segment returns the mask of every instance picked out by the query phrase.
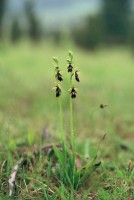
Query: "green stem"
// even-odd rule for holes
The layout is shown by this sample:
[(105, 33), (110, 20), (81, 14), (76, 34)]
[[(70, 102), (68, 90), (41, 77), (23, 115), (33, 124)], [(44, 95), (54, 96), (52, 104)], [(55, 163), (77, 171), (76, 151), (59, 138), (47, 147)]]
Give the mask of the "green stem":
[[(70, 126), (71, 140), (71, 144), (73, 153), (74, 155), (75, 149), (75, 141), (74, 134), (73, 119), (73, 101), (70, 95)], [(73, 154), (73, 169), (72, 167), (73, 172), (72, 175), (73, 173), (72, 181), (74, 187), (74, 182), (75, 176), (74, 178), (75, 168), (75, 157)], [(72, 80), (71, 81), (71, 87), (72, 85)], [(72, 79), (72, 77), (70, 78)]]
[[(75, 142), (74, 133), (73, 120), (73, 101), (70, 95), (70, 126), (71, 140), (72, 150), (75, 151)], [(72, 80), (72, 75), (71, 73), (70, 84), (71, 89), (73, 85)]]
[[(61, 97), (59, 97), (59, 109), (60, 113), (59, 114), (60, 128), (60, 133), (62, 134), (62, 138), (64, 141), (63, 128), (63, 119), (62, 108), (62, 104)], [(60, 134), (60, 136), (61, 136), (61, 135)]]

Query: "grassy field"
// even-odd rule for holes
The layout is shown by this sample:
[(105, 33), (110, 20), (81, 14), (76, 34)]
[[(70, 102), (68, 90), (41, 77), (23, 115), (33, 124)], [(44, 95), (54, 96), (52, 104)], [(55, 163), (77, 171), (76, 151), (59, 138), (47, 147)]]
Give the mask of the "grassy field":
[[(55, 56), (59, 57), (60, 66), (63, 72), (64, 83), (62, 83), (63, 91), (62, 95), (63, 103), (63, 109), (64, 125), (67, 137), (69, 140), (69, 96), (67, 90), (69, 89), (66, 58), (69, 48), (74, 52), (74, 65), (80, 69), (80, 83), (76, 84), (78, 91), (77, 97), (74, 101), (74, 119), (75, 135), (77, 143), (77, 149), (80, 154), (88, 153), (90, 158), (94, 156), (100, 143), (97, 161), (102, 161), (101, 165), (97, 170), (87, 181), (85, 185), (75, 194), (67, 193), (66, 198), (59, 195), (65, 193), (63, 186), (59, 190), (55, 190), (56, 196), (47, 193), (46, 189), (42, 189), (42, 180), (43, 158), (40, 158), (39, 162), (30, 165), (30, 170), (21, 169), (18, 175), (16, 195), (20, 199), (66, 199), (71, 200), (75, 199), (122, 200), (131, 200), (134, 198), (133, 193), (133, 161), (134, 149), (133, 145), (134, 137), (134, 94), (133, 90), (134, 84), (134, 59), (128, 49), (124, 48), (101, 49), (95, 52), (88, 52), (80, 50), (72, 45), (65, 45), (57, 47), (52, 44), (45, 43), (38, 45), (33, 45), (26, 42), (22, 42), (13, 46), (8, 44), (0, 44), (0, 141), (0, 164), (1, 168), (0, 175), (0, 195), (2, 200), (9, 199), (8, 194), (8, 178), (12, 168), (20, 157), (25, 152), (31, 153), (32, 149), (43, 144), (49, 143), (57, 140), (57, 136), (59, 129), (58, 111), (57, 100), (52, 89), (55, 81), (52, 57)], [(101, 143), (101, 138), (106, 133), (106, 139)], [(100, 104), (108, 105), (103, 109), (100, 108)], [(87, 143), (90, 147), (87, 153)], [(49, 182), (49, 187), (54, 188)], [(35, 179), (39, 180), (37, 185)]]

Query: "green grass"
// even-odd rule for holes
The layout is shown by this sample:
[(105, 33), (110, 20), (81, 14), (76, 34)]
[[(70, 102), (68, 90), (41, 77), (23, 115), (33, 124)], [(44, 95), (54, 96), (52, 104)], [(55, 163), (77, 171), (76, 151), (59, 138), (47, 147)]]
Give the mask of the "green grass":
[[(134, 132), (134, 122), (133, 124), (134, 108), (133, 104), (134, 98), (134, 94), (133, 90), (134, 84), (134, 59), (127, 48), (123, 48), (101, 49), (93, 53), (80, 50), (71, 44), (61, 46), (57, 47), (52, 44), (44, 43), (36, 46), (32, 45), (27, 42), (23, 42), (13, 46), (9, 44), (0, 44), (0, 141), (0, 164), (1, 168), (0, 175), (0, 195), (1, 199), (9, 199), (8, 194), (8, 187), (7, 180), (12, 168), (20, 157), (25, 152), (29, 152), (29, 163), (27, 167), (20, 170), (18, 174), (16, 196), (18, 191), (19, 199), (58, 199), (59, 196), (62, 199), (87, 199), (87, 196), (96, 196), (97, 200), (118, 199), (133, 199), (132, 189), (133, 175), (133, 162), (128, 171), (128, 165), (133, 159), (134, 150), (133, 146)], [(61, 64), (60, 68), (63, 70), (63, 76), (65, 81), (63, 95), (63, 110), (64, 124), (66, 132), (67, 138), (69, 138), (70, 125), (69, 118), (69, 94), (65, 91), (69, 89), (68, 78), (66, 74), (67, 66), (66, 64), (67, 52), (70, 48), (74, 53), (74, 61), (75, 65), (81, 71), (80, 76), (81, 83), (76, 85), (79, 89), (74, 108), (74, 130), (76, 138), (77, 150), (80, 154), (89, 154), (91, 159), (95, 155), (102, 136), (106, 133), (106, 138), (99, 148), (98, 159), (102, 161), (101, 167), (87, 180), (86, 184), (81, 187), (78, 192), (69, 191), (63, 184), (59, 187), (52, 184), (49, 180), (51, 166), (47, 165), (47, 160), (45, 156), (39, 156), (36, 161), (31, 154), (34, 145), (43, 144), (49, 142), (56, 141), (60, 125), (58, 119), (58, 103), (52, 88), (54, 84), (54, 78), (52, 60), (52, 56), (57, 56)], [(42, 129), (46, 128), (54, 137), (48, 138)], [(108, 106), (104, 109), (100, 109), (99, 105), (103, 103)], [(54, 191), (53, 195), (48, 188), (50, 188)], [(47, 186), (44, 186), (44, 181)], [(89, 144), (89, 151), (87, 147)]]

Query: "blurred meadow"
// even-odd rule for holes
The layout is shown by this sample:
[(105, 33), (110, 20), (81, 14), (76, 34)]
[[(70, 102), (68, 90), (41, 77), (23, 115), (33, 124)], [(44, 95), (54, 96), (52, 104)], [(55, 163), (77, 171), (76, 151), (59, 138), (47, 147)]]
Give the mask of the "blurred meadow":
[[(88, 182), (87, 187), (83, 187), (79, 193), (74, 197), (66, 197), (66, 199), (82, 199), (81, 194), (85, 192), (89, 194), (89, 198), (83, 196), (83, 200), (89, 199), (108, 200), (112, 199), (133, 200), (133, 159), (134, 149), (133, 145), (134, 139), (134, 94), (133, 90), (134, 84), (134, 29), (133, 25), (134, 19), (134, 1), (128, 1), (132, 6), (125, 4), (123, 0), (114, 1), (110, 0), (108, 5), (105, 1), (85, 1), (83, 4), (78, 1), (69, 1), (69, 5), (66, 5), (65, 1), (47, 1), (46, 6), (44, 1), (26, 1), (22, 2), (13, 0), (10, 2), (1, 0), (0, 7), (0, 116), (0, 164), (1, 168), (0, 177), (0, 199), (8, 199), (8, 187), (6, 183), (11, 170), (18, 159), (20, 155), (20, 147), (23, 154), (38, 145), (57, 140), (59, 125), (58, 101), (53, 90), (55, 79), (54, 75), (53, 56), (58, 57), (60, 67), (63, 72), (64, 83), (62, 83), (63, 118), (66, 135), (69, 141), (69, 96), (67, 92), (69, 88), (66, 59), (68, 58), (68, 50), (74, 51), (74, 66), (80, 70), (80, 83), (75, 84), (78, 89), (77, 98), (73, 100), (74, 104), (74, 127), (77, 144), (77, 149), (79, 153), (83, 154), (87, 153), (86, 144), (90, 146), (88, 152), (89, 156), (94, 156), (100, 143), (101, 144), (98, 157), (102, 162), (102, 164), (96, 173), (93, 174)], [(22, 199), (51, 199), (51, 196), (42, 198), (39, 193), (33, 194), (27, 183), (21, 183), (19, 195), (15, 198)], [(24, 176), (23, 180), (31, 176), (31, 174), (40, 176), (40, 169), (35, 169), (18, 175), (20, 177)], [(33, 141), (29, 143), (29, 134), (33, 134)], [(101, 138), (106, 133), (106, 139), (101, 143)], [(103, 109), (99, 106), (102, 104), (107, 106)], [(86, 12), (79, 11), (81, 6)], [(121, 15), (122, 14), (126, 15), (124, 21)], [(117, 12), (123, 10), (119, 17)], [(8, 163), (6, 167), (4, 165), (5, 159)], [(56, 15), (58, 8), (60, 12)], [(65, 14), (65, 19), (61, 17)], [(62, 9), (61, 15), (59, 14)]]

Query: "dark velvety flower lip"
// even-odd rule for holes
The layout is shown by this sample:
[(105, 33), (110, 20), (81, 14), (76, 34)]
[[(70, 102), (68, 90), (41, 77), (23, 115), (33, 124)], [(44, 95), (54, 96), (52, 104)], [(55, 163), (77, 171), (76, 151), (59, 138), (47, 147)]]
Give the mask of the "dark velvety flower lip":
[(61, 89), (59, 85), (57, 85), (52, 88), (53, 89), (55, 90), (55, 94), (57, 98), (58, 97), (61, 95)]
[(75, 71), (75, 80), (78, 82), (80, 82), (79, 75), (78, 76), (78, 71)]
[(76, 93), (74, 92), (72, 92), (71, 96), (72, 98), (76, 98)]
[(61, 73), (58, 71), (56, 75), (56, 77), (59, 81), (63, 81), (63, 79)]
[(76, 95), (77, 93), (74, 87), (73, 86), (70, 92), (71, 96), (71, 98), (76, 98)]
[(56, 97), (59, 97), (61, 94), (61, 90), (57, 85), (56, 87), (56, 91), (55, 89), (56, 95)]
[(68, 67), (67, 66), (68, 72), (72, 72), (73, 71), (73, 67), (70, 63)]

